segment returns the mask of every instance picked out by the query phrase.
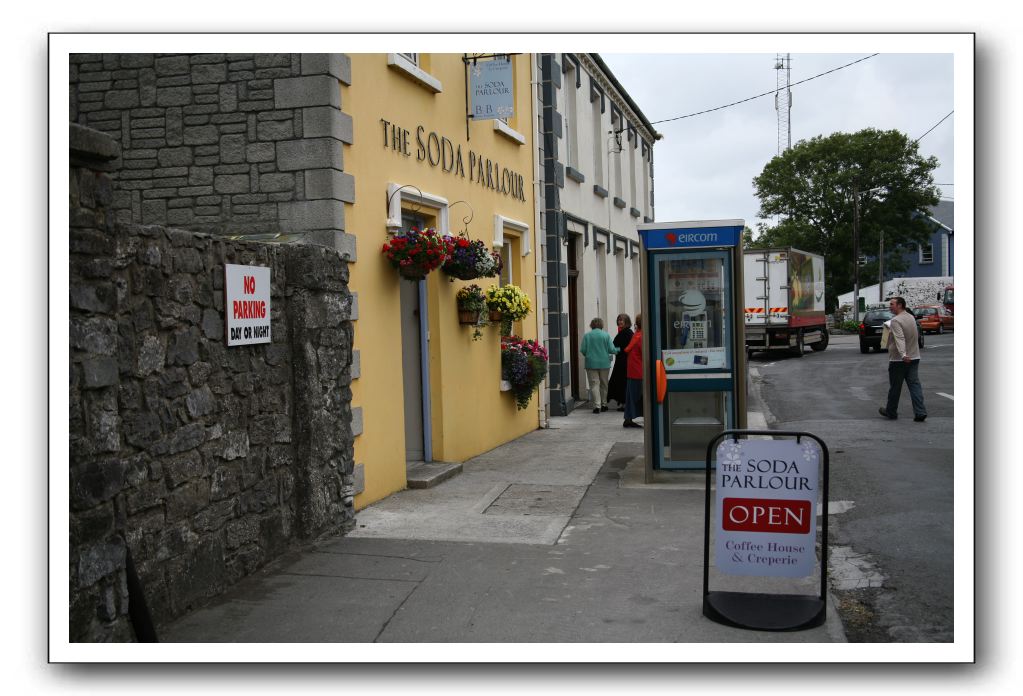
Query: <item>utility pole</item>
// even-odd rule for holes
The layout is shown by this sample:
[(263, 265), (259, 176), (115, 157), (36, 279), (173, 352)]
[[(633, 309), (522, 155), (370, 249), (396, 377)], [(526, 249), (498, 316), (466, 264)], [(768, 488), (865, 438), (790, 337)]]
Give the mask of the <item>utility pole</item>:
[(884, 275), (883, 271), (884, 255), (884, 233), (882, 228), (880, 233), (879, 262), (879, 302), (884, 303)]
[(854, 271), (854, 290), (853, 294), (854, 314), (854, 322), (859, 323), (859, 229), (860, 225), (859, 204), (859, 194), (857, 186), (854, 184), (853, 193), (854, 208), (853, 231), (853, 249)]

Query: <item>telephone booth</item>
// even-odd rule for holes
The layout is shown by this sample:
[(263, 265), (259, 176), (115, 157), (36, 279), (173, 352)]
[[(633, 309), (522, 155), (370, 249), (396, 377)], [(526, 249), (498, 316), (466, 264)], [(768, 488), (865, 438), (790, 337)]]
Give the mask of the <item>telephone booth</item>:
[(638, 225), (641, 243), (644, 374), (644, 417), (647, 481), (656, 470), (704, 469), (707, 444), (725, 429), (746, 429), (746, 357), (744, 349), (744, 319), (742, 303), (742, 220), (653, 223)]

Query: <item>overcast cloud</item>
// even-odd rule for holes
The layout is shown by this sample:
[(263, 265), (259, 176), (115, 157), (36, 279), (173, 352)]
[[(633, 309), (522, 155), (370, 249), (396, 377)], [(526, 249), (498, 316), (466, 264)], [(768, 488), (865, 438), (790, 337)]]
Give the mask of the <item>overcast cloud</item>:
[[(777, 152), (777, 115), (773, 94), (716, 112), (653, 125), (664, 137), (654, 146), (656, 221), (742, 218), (755, 230), (759, 204), (751, 181)], [(952, 54), (883, 54), (792, 88), (792, 143), (837, 132), (854, 132), (868, 127), (899, 130), (917, 139), (954, 108)], [(776, 88), (775, 54), (600, 54), (651, 123), (720, 106)], [(953, 114), (920, 141), (920, 153), (940, 160), (934, 175), (936, 184), (953, 184)], [(802, 80), (872, 54), (873, 50), (857, 54), (791, 53), (791, 83)], [(944, 198), (954, 198), (953, 186), (940, 186)]]

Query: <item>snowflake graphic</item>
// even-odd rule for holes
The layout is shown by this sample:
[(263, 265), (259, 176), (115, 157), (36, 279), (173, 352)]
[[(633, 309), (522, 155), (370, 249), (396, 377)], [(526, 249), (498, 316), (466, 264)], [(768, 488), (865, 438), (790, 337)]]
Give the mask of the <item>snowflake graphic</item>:
[(741, 443), (730, 441), (726, 441), (721, 444), (719, 448), (719, 456), (720, 460), (723, 465), (736, 466), (741, 465), (743, 448)]
[(472, 67), (472, 76), (477, 78), (482, 75), (482, 67), (477, 64)]
[(804, 442), (802, 445), (802, 455), (804, 460), (808, 463), (817, 463), (818, 451), (814, 443), (810, 442)]

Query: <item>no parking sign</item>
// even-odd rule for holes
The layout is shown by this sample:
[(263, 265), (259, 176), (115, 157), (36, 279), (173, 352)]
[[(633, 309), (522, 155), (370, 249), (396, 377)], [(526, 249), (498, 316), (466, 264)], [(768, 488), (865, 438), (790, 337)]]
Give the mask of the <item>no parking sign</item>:
[(266, 267), (225, 264), (225, 300), (226, 340), (228, 346), (271, 343), (271, 282), (270, 269)]

